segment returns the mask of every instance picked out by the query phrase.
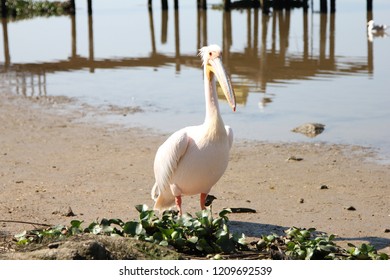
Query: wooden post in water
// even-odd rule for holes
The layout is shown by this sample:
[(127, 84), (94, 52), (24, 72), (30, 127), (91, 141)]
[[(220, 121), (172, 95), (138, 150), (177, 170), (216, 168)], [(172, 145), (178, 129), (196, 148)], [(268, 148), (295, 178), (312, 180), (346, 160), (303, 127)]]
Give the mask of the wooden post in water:
[(88, 15), (92, 15), (92, 0), (87, 0), (88, 11)]
[(70, 7), (71, 5), (70, 9), (70, 13), (71, 15), (75, 15), (76, 13), (76, 11), (75, 0), (70, 0)]
[(174, 9), (177, 10), (178, 10), (178, 0), (174, 0)]
[(6, 18), (7, 16), (7, 11), (6, 0), (1, 0), (2, 17), (2, 18)]
[(330, 0), (330, 11), (331, 13), (335, 13), (336, 11), (336, 0)]
[(373, 7), (373, 0), (367, 0), (367, 11), (372, 11)]
[(198, 9), (202, 9), (206, 10), (207, 8), (207, 0), (197, 0), (197, 7)]
[(168, 1), (166, 0), (161, 0), (162, 6), (162, 10), (168, 10)]
[(226, 11), (230, 10), (231, 4), (231, 0), (224, 0), (224, 10)]
[(327, 13), (327, 0), (320, 0), (320, 13)]

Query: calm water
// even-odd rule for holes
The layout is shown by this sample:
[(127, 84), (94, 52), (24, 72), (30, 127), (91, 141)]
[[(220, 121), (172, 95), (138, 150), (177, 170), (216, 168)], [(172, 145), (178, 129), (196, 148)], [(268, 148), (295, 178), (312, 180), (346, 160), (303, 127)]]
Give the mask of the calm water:
[[(80, 102), (96, 106), (98, 110), (105, 110), (112, 105), (123, 107), (140, 107), (144, 111), (125, 116), (112, 115), (99, 120), (150, 128), (165, 132), (171, 132), (184, 126), (201, 123), (204, 116), (203, 86), (201, 64), (197, 54), (198, 47), (213, 43), (221, 45), (224, 51), (224, 62), (231, 74), (239, 103), (236, 114), (231, 111), (224, 100), (220, 99), (224, 122), (234, 128), (236, 138), (275, 141), (323, 141), (332, 143), (355, 144), (379, 148), (390, 160), (390, 37), (367, 39), (365, 0), (338, 0), (335, 15), (320, 15), (317, 0), (305, 15), (302, 9), (276, 12), (267, 17), (253, 10), (234, 10), (229, 13), (212, 9), (200, 12), (195, 8), (196, 1), (180, 1), (179, 11), (175, 13), (172, 2), (169, 11), (164, 13), (160, 8), (160, 1), (154, 1), (152, 14), (147, 9), (146, 0), (130, 1), (115, 1), (93, 0), (93, 17), (87, 17), (86, 1), (77, 0), (77, 17), (36, 18), (29, 20), (2, 22), (3, 34), (0, 38), (0, 79), (3, 89), (22, 95), (75, 96)], [(313, 139), (289, 131), (294, 127), (307, 122), (318, 122), (326, 125), (325, 131)], [(390, 24), (390, 0), (375, 0), (372, 16), (376, 22)], [(209, 4), (222, 2), (208, 0)]]

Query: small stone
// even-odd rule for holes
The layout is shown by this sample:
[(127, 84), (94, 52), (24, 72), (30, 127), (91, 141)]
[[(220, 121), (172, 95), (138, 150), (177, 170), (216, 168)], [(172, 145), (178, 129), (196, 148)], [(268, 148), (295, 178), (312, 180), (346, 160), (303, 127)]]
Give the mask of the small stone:
[(383, 231), (386, 233), (390, 233), (390, 229), (388, 228), (387, 228)]
[(303, 159), (304, 158), (294, 156), (290, 156), (286, 161), (302, 161)]
[(318, 123), (308, 123), (301, 125), (291, 130), (293, 132), (300, 133), (305, 135), (308, 137), (312, 138), (323, 132), (325, 128), (325, 125)]
[(349, 211), (356, 211), (356, 208), (353, 206), (351, 206), (346, 209)]
[(322, 185), (321, 184), (320, 189), (328, 189), (330, 188), (326, 185)]
[(303, 202), (304, 204), (304, 199), (302, 197), (299, 202), (302, 204)]

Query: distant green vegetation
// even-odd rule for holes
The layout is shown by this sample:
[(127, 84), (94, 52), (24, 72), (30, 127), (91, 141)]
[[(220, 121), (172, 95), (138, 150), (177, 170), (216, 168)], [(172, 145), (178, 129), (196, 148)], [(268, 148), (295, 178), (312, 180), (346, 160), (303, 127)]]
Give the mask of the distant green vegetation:
[(62, 2), (58, 1), (43, 1), (21, 0), (7, 0), (6, 3), (7, 13), (8, 17), (11, 17), (17, 19), (23, 19), (35, 17), (40, 16), (42, 17), (66, 15), (70, 13), (71, 6), (69, 1)]
[(99, 222), (93, 222), (85, 228), (81, 227), (84, 221), (72, 220), (70, 226), (56, 226), (41, 230), (26, 231), (15, 236), (18, 244), (22, 245), (32, 243), (39, 243), (49, 239), (61, 240), (71, 236), (82, 234), (89, 234), (131, 237), (146, 242), (150, 242), (161, 246), (174, 248), (178, 252), (191, 256), (204, 257), (216, 259), (243, 258), (260, 259), (354, 259), (385, 260), (389, 258), (388, 254), (380, 253), (371, 245), (363, 244), (358, 247), (352, 244), (348, 244), (350, 248), (344, 249), (334, 243), (334, 235), (315, 234), (315, 229), (302, 229), (293, 227), (285, 231), (286, 235), (280, 236), (274, 234), (264, 235), (257, 241), (248, 242), (243, 233), (230, 233), (227, 215), (232, 212), (228, 209), (223, 209), (215, 219), (208, 210), (197, 212), (195, 218), (188, 214), (178, 217), (176, 212), (165, 211), (160, 219), (153, 210), (149, 210), (146, 205), (137, 205), (136, 208), (139, 213), (139, 219), (135, 221), (124, 222), (119, 219), (103, 219)]

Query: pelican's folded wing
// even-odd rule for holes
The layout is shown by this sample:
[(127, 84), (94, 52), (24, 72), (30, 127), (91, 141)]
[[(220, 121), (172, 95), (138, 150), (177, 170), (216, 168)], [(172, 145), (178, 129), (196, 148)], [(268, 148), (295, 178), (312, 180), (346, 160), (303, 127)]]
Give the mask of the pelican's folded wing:
[(170, 136), (159, 148), (156, 154), (154, 165), (154, 170), (156, 182), (160, 192), (170, 191), (170, 182), (173, 175), (177, 167), (180, 160), (185, 153), (190, 142), (190, 138), (187, 134), (185, 129), (181, 129)]

